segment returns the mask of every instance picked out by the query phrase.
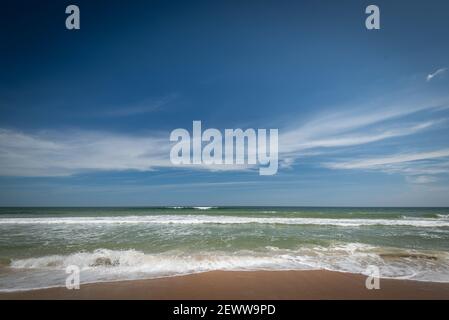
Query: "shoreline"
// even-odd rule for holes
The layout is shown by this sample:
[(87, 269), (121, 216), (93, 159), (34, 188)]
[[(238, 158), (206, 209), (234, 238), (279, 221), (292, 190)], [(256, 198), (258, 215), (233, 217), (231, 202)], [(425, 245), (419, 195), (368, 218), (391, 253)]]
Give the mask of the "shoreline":
[(22, 291), (0, 293), (0, 300), (14, 300), (81, 299), (94, 300), (113, 299), (168, 300), (278, 300), (361, 299), (440, 299), (449, 300), (449, 283), (391, 279), (380, 279), (380, 290), (368, 290), (365, 286), (366, 275), (319, 270), (310, 271), (214, 271), (171, 277), (143, 280), (132, 280), (83, 284), (79, 290), (68, 290), (64, 287), (60, 287)]

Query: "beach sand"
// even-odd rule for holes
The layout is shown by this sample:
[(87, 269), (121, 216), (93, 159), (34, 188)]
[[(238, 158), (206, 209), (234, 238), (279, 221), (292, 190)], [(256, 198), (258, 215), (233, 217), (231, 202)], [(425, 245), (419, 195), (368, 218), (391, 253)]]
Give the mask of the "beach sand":
[(190, 275), (147, 280), (141, 280), (99, 283), (81, 285), (80, 290), (68, 290), (64, 288), (55, 288), (7, 293), (0, 293), (0, 299), (162, 299), (203, 299), (222, 300), (233, 299), (237, 300), (246, 299), (362, 299), (449, 299), (449, 283), (437, 283), (401, 280), (380, 279), (380, 290), (368, 290), (365, 286), (366, 277), (362, 275), (325, 271), (263, 271), (245, 272), (215, 271), (211, 272)]

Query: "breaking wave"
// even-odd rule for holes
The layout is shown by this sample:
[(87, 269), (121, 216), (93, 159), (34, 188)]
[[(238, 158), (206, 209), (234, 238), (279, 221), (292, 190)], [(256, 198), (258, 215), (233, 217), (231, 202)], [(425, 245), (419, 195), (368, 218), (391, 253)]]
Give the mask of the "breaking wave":
[(386, 226), (436, 227), (449, 227), (449, 220), (443, 217), (438, 219), (426, 218), (381, 219), (343, 219), (321, 218), (292, 218), (270, 217), (250, 217), (228, 216), (188, 215), (150, 215), (146, 216), (128, 216), (106, 217), (50, 217), (28, 218), (0, 218), (0, 225), (3, 224), (181, 224), (185, 225), (206, 224), (249, 224), (253, 223), (262, 224), (308, 225), (326, 225), (346, 227), (371, 226), (381, 225)]
[[(270, 270), (328, 270), (364, 274), (370, 265), (379, 266), (381, 277), (443, 282), (449, 282), (449, 254), (445, 252), (435, 252), (419, 251), (390, 248), (383, 248), (357, 243), (326, 246), (311, 246), (294, 249), (282, 249), (275, 247), (266, 247), (258, 251), (216, 252), (203, 252), (189, 253), (178, 251), (150, 254), (135, 250), (120, 250), (98, 249), (91, 252), (80, 252), (67, 255), (55, 255), (13, 260), (10, 264), (10, 268), (31, 272), (26, 280), (27, 288), (34, 283), (34, 287), (60, 286), (66, 282), (59, 282), (66, 277), (65, 268), (72, 265), (80, 267), (82, 282), (93, 282), (166, 277), (218, 270), (241, 271)], [(2, 279), (4, 283), (12, 283), (11, 288), (5, 287), (1, 290), (21, 289), (16, 279)], [(33, 271), (36, 276), (33, 282)], [(61, 278), (55, 276), (59, 273)]]

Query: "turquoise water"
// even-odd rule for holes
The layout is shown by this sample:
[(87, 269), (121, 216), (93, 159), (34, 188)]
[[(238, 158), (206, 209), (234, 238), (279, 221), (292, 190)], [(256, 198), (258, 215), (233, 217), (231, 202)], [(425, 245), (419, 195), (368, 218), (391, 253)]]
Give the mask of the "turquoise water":
[(242, 208), (200, 207), (196, 208), (172, 207), (168, 208), (0, 208), (0, 290), (6, 291), (65, 285), (66, 267), (74, 264), (81, 269), (81, 282), (91, 282), (161, 277), (215, 270), (298, 270), (323, 269), (359, 273), (365, 273), (369, 265), (379, 266), (382, 277), (449, 282), (449, 208), (306, 208), (260, 207)]

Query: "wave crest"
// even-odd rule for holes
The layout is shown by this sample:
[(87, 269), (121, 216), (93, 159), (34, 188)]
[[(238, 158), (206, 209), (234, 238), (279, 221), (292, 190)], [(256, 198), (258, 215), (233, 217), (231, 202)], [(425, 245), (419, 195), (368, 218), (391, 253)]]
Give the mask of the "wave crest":
[(217, 270), (251, 271), (258, 270), (317, 270), (321, 269), (355, 273), (364, 273), (369, 265), (377, 265), (381, 270), (381, 276), (388, 278), (408, 278), (418, 280), (449, 282), (449, 254), (445, 252), (432, 252), (409, 250), (393, 248), (383, 248), (357, 243), (336, 244), (329, 247), (319, 246), (307, 246), (295, 249), (283, 249), (275, 247), (266, 247), (258, 251), (216, 252), (195, 252), (189, 253), (178, 251), (171, 251), (160, 253), (145, 253), (135, 250), (120, 250), (98, 249), (91, 252), (80, 252), (67, 255), (56, 255), (33, 258), (13, 260), (9, 266), (14, 269), (43, 270), (62, 270), (71, 265), (77, 265), (82, 271), (96, 274), (107, 275), (111, 279), (119, 279), (123, 280), (137, 275), (144, 278), (171, 276)]
[(62, 218), (56, 217), (26, 218), (0, 218), (0, 224), (182, 224), (186, 225), (205, 224), (249, 224), (253, 223), (262, 224), (308, 225), (328, 225), (344, 227), (375, 226), (377, 225), (388, 226), (435, 227), (449, 227), (449, 220), (445, 219), (415, 218), (391, 219), (343, 219), (321, 218), (301, 218), (255, 217), (223, 216), (199, 215), (148, 215), (146, 216), (127, 216), (105, 217), (66, 217)]

